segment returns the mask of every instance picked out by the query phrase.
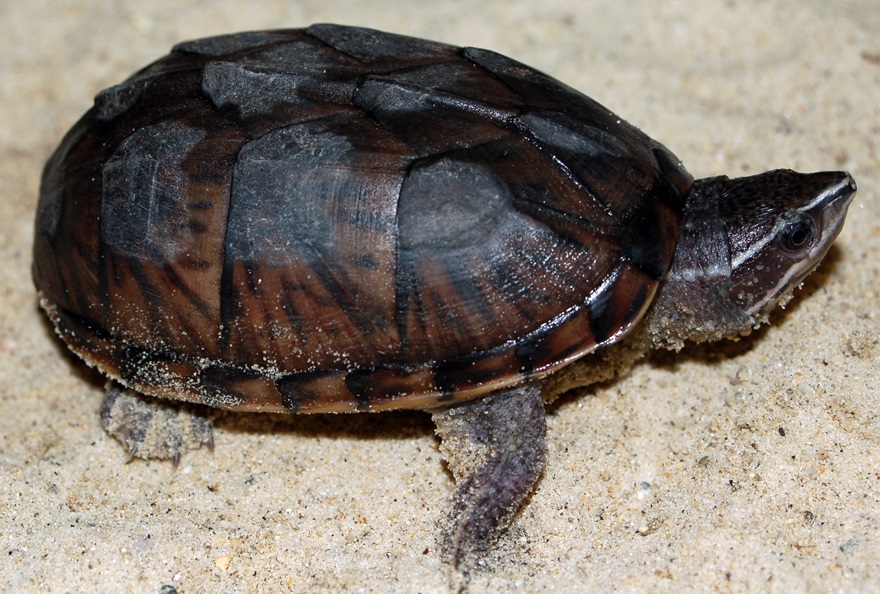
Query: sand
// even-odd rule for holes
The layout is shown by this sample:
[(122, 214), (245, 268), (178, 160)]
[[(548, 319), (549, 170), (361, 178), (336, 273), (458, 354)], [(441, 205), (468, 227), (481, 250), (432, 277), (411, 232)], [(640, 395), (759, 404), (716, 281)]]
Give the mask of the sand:
[(739, 343), (656, 358), (641, 365), (625, 380), (564, 398), (549, 409), (549, 466), (533, 497), (482, 573), (474, 578), (473, 591), (574, 592), (880, 592), (880, 399), (878, 395), (880, 254), (880, 8), (874, 0), (746, 2), (607, 2), (566, 0), (474, 2), (310, 1), (297, 2), (31, 0), (0, 5), (5, 34), (0, 39), (0, 255), (0, 378), (0, 590), (11, 592), (159, 592), (164, 585), (182, 592), (448, 592), (435, 540), (453, 488), (427, 414), (415, 412), (352, 416), (218, 416), (215, 451), (192, 451), (175, 470), (170, 463), (134, 461), (98, 425), (103, 380), (67, 354), (38, 310), (29, 272), (33, 215), (42, 165), (67, 128), (88, 108), (95, 93), (164, 53), (177, 41), (225, 32), (335, 21), (494, 49), (542, 69), (591, 95), (671, 148), (696, 176), (737, 175), (778, 167), (850, 170), (860, 187), (844, 231), (826, 261), (772, 326)]

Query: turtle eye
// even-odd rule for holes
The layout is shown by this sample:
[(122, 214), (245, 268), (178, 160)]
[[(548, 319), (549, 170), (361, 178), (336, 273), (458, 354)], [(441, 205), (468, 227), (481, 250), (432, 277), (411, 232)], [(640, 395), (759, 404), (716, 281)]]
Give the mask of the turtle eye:
[(794, 252), (798, 252), (812, 245), (815, 235), (815, 227), (812, 221), (808, 216), (804, 218), (789, 222), (782, 228), (777, 237), (781, 247), (787, 251)]

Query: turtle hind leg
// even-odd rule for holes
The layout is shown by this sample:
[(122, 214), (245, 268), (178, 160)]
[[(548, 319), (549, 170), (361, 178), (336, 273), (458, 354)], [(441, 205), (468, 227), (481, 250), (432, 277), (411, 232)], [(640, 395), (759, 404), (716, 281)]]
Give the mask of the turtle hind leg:
[(546, 431), (545, 413), (539, 387), (528, 385), (457, 405), (433, 414), (441, 444), (441, 451), (456, 480), (456, 493), (453, 508), (444, 527), (441, 546), (443, 558), (466, 575), (497, 538), (505, 531), (524, 500), (533, 490), (544, 468), (546, 455), (545, 435)]
[(112, 381), (107, 387), (107, 392), (101, 410), (101, 420), (103, 428), (126, 447), (130, 459), (135, 457), (147, 459), (171, 459), (176, 466), (183, 454), (192, 449), (196, 449), (204, 445), (213, 448), (213, 434), (211, 421), (194, 410), (193, 406), (178, 402), (169, 402), (146, 396), (124, 388)]

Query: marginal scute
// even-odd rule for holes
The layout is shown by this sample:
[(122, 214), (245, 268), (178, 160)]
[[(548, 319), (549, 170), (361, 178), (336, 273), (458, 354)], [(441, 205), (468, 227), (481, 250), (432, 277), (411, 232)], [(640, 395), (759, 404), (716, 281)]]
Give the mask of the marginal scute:
[(658, 201), (646, 204), (634, 214), (632, 220), (624, 231), (622, 241), (622, 254), (645, 274), (658, 281), (663, 277), (673, 256), (678, 235), (678, 216), (672, 205), (662, 199), (663, 188), (657, 188)]
[(608, 282), (592, 297), (589, 312), (594, 336), (599, 345), (610, 343), (618, 339), (632, 328), (632, 326), (642, 318), (656, 290), (658, 284), (657, 280), (647, 275), (631, 264), (623, 262)]
[(199, 375), (199, 381), (205, 394), (213, 394), (214, 400), (222, 400), (232, 398), (242, 402), (248, 393), (248, 383), (254, 381), (260, 381), (262, 374), (257, 370), (238, 367), (231, 367), (215, 365), (210, 365), (201, 369)]
[(320, 371), (292, 374), (280, 378), (275, 382), (278, 391), (281, 395), (284, 406), (292, 412), (298, 412), (312, 410), (318, 402), (323, 406), (327, 406), (326, 410), (337, 411), (350, 411), (355, 409), (351, 402), (351, 394), (339, 389), (344, 381), (344, 374), (333, 370), (320, 370)]

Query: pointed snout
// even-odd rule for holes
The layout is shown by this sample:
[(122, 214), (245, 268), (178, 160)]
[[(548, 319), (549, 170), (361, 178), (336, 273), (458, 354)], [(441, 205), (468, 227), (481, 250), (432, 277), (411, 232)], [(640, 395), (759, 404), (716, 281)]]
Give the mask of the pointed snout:
[(843, 226), (849, 206), (857, 192), (857, 184), (848, 172), (823, 172), (812, 174), (825, 188), (816, 195), (816, 199), (803, 210), (815, 214), (821, 220), (822, 238), (822, 243), (830, 245), (840, 232)]

